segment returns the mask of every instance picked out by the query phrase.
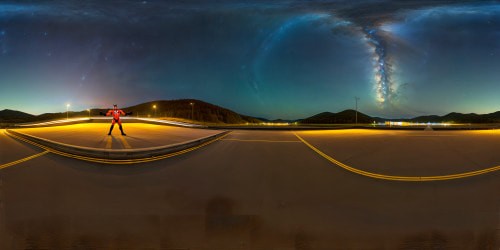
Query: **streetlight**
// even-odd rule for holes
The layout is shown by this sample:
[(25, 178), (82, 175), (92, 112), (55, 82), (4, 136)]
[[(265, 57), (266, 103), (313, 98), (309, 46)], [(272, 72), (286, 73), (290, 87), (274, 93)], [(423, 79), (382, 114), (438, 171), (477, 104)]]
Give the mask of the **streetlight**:
[(355, 99), (356, 106), (355, 110), (356, 109), (355, 118), (355, 122), (357, 125), (358, 121), (357, 117), (358, 113), (358, 102), (360, 98), (358, 97), (354, 97)]
[(66, 105), (67, 111), (67, 119), (69, 119), (69, 110), (70, 104), (68, 104)]
[(86, 110), (89, 112), (89, 120), (91, 116), (90, 117), (91, 113), (91, 110), (89, 109)]
[(194, 120), (194, 102), (190, 102), (191, 108), (192, 106), (191, 119)]
[(153, 105), (154, 113), (155, 118), (156, 116), (156, 107), (157, 109), (156, 105)]

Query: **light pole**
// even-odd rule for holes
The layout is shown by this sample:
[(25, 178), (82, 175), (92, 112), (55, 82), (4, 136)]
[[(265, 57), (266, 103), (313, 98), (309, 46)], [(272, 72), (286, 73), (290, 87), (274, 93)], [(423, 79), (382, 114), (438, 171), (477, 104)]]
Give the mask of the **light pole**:
[(69, 110), (70, 104), (68, 104), (66, 105), (67, 111), (67, 119), (69, 119)]
[(358, 102), (360, 98), (358, 97), (354, 97), (355, 99), (355, 104), (356, 102), (355, 108), (356, 112), (355, 110), (355, 122), (357, 125), (358, 121), (357, 117), (358, 113)]
[(155, 118), (156, 116), (156, 107), (157, 109), (156, 105), (153, 105), (154, 113)]
[(192, 106), (191, 119), (194, 120), (194, 102), (190, 102), (191, 108)]
[(89, 112), (89, 120), (91, 116), (91, 110), (89, 109), (86, 110)]

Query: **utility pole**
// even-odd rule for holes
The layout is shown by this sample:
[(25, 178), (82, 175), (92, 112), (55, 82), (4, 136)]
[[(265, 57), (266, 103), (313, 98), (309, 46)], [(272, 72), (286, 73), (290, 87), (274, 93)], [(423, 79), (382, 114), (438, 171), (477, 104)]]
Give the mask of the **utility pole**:
[(358, 102), (360, 98), (358, 97), (354, 97), (355, 99), (355, 112), (356, 110), (355, 115), (355, 122), (357, 125), (358, 121), (357, 117), (358, 113)]

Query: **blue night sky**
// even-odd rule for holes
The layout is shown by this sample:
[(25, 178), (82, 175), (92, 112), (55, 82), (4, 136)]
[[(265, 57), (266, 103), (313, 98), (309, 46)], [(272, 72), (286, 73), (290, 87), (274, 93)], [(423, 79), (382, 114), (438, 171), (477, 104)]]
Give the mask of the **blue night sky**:
[(496, 1), (408, 1), (373, 0), (351, 1), (338, 0), (280, 1), (203, 0), (167, 1), (1, 1), (0, 6), (0, 109), (15, 109), (35, 114), (65, 111), (65, 103), (71, 103), (71, 111), (97, 107), (107, 108), (116, 103), (123, 107), (153, 100), (195, 98), (255, 117), (292, 119), (303, 118), (325, 111), (336, 112), (355, 107), (354, 96), (360, 97), (359, 110), (370, 115), (391, 118), (458, 112), (488, 113), (500, 110), (500, 3)]

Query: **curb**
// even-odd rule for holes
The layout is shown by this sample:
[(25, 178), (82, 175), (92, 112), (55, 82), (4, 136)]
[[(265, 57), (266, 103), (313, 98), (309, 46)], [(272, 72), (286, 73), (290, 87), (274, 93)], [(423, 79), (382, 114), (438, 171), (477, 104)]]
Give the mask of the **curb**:
[(42, 138), (7, 129), (6, 130), (8, 135), (12, 134), (32, 142), (66, 153), (85, 157), (112, 160), (130, 160), (145, 159), (177, 152), (191, 148), (224, 136), (231, 131), (224, 131), (217, 134), (185, 142), (155, 147), (136, 149), (102, 149), (65, 144)]
[[(10, 126), (13, 128), (27, 128), (46, 127), (61, 126), (78, 124), (85, 123), (110, 123), (111, 118), (105, 117), (92, 117), (90, 118), (78, 118), (67, 120), (53, 120), (14, 124)], [(167, 120), (147, 118), (123, 117), (122, 120), (128, 123), (142, 123), (158, 125), (169, 126), (181, 127), (194, 128), (208, 128), (207, 126), (203, 125)]]

